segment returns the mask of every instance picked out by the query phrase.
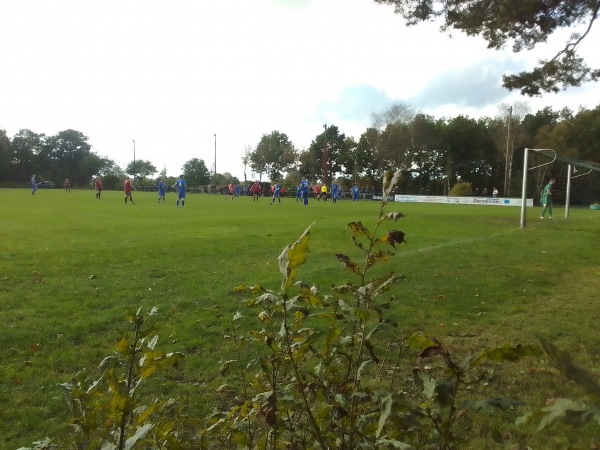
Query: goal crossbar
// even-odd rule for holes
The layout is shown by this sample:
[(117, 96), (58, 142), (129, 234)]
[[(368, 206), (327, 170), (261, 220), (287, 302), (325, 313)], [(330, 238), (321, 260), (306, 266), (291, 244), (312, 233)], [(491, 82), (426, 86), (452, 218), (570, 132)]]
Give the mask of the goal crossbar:
[[(568, 167), (567, 178), (566, 200), (565, 205), (565, 219), (568, 219), (569, 214), (571, 183), (571, 179), (591, 174), (593, 172), (600, 172), (600, 164), (592, 162), (583, 161), (561, 155), (552, 149), (533, 149), (525, 148), (524, 156), (523, 169), (522, 198), (523, 202), (521, 208), (521, 220), (520, 224), (521, 228), (526, 227), (526, 207), (525, 202), (527, 189), (528, 171), (551, 164), (557, 160), (566, 163)], [(535, 152), (549, 159), (549, 161), (539, 165), (529, 168), (528, 169), (529, 151)], [(586, 170), (588, 171), (579, 173), (577, 168)], [(572, 174), (577, 172), (577, 176)]]

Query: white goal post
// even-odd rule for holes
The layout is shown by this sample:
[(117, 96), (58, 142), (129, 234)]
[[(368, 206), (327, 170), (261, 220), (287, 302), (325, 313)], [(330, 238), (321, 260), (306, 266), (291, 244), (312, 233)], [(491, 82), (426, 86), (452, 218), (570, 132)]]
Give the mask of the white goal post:
[[(567, 177), (565, 203), (565, 219), (569, 219), (569, 211), (571, 196), (571, 185), (572, 179), (588, 175), (594, 172), (600, 173), (600, 165), (594, 163), (582, 161), (560, 155), (558, 155), (554, 149), (533, 149), (525, 148), (524, 152), (523, 171), (522, 194), (521, 218), (520, 223), (521, 228), (526, 227), (526, 206), (525, 201), (527, 193), (527, 184), (529, 171), (545, 166), (550, 165), (557, 160), (567, 164)], [(529, 159), (529, 152), (535, 152), (549, 160), (528, 169)]]

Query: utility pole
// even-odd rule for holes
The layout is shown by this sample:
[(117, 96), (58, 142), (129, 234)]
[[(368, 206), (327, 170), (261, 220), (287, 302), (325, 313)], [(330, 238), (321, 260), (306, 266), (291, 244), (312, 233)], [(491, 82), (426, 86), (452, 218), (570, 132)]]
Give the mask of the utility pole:
[(214, 175), (216, 175), (217, 171), (216, 165), (217, 147), (216, 138), (216, 134), (214, 134)]
[(513, 109), (512, 106), (509, 106), (508, 111), (507, 134), (506, 154), (505, 167), (504, 193), (505, 198), (510, 194), (510, 166), (512, 162), (512, 158), (508, 157), (512, 154), (510, 147), (510, 130), (512, 118), (512, 113)]
[(135, 142), (135, 138), (133, 141), (133, 182), (135, 185), (136, 171), (136, 153)]
[(324, 130), (325, 143), (322, 162), (323, 181), (325, 185), (330, 185), (330, 180), (328, 179), (329, 175), (329, 145), (327, 133), (327, 124), (323, 124)]

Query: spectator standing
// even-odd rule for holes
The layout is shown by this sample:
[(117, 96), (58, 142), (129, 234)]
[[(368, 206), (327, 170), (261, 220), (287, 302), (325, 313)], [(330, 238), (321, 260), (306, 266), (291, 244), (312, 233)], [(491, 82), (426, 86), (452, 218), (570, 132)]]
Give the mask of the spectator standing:
[(166, 185), (162, 179), (162, 178), (159, 179), (158, 188), (159, 195), (158, 199), (158, 203), (160, 203), (162, 198), (162, 202), (165, 203)]
[(36, 174), (34, 173), (31, 178), (32, 195), (34, 195), (38, 188), (37, 187), (37, 183)]

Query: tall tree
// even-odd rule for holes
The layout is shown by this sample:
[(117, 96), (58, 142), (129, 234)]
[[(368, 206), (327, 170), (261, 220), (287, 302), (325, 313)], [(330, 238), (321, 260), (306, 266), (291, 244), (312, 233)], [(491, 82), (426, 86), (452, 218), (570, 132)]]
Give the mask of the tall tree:
[(342, 160), (341, 155), (348, 151), (345, 134), (339, 132), (338, 127), (334, 125), (330, 126), (324, 125), (324, 130), (311, 144), (308, 149), (309, 154), (301, 158), (300, 165), (300, 172), (303, 174), (307, 173), (328, 184), (335, 178), (336, 174), (341, 173), (342, 169)]
[(145, 160), (138, 160), (130, 162), (126, 167), (124, 171), (128, 174), (133, 175), (136, 179), (148, 177), (154, 175), (158, 171), (156, 167), (149, 161)]
[(99, 175), (103, 176), (107, 173), (110, 173), (113, 169), (115, 165), (114, 161), (100, 156), (93, 152), (91, 152), (83, 158), (78, 167), (78, 177), (88, 179), (95, 175)]
[(501, 49), (510, 41), (514, 52), (533, 49), (538, 43), (545, 43), (552, 34), (558, 30), (582, 25), (582, 32), (574, 32), (564, 46), (551, 59), (539, 61), (539, 65), (530, 70), (514, 75), (503, 75), (503, 85), (510, 90), (519, 89), (523, 95), (537, 96), (544, 92), (554, 92), (584, 83), (600, 79), (600, 69), (591, 69), (577, 53), (579, 44), (588, 34), (597, 18), (600, 7), (600, 0), (516, 0), (512, 1), (482, 0), (373, 0), (377, 3), (394, 5), (396, 13), (402, 15), (408, 26), (441, 18), (443, 31), (454, 29), (470, 35), (477, 35), (486, 40), (489, 49)]
[(415, 110), (409, 105), (396, 102), (382, 112), (378, 113), (372, 113), (371, 117), (374, 128), (383, 129), (388, 125), (405, 124), (412, 122), (416, 114)]
[(358, 179), (367, 179), (371, 185), (375, 184), (377, 180), (381, 179), (382, 169), (376, 156), (377, 146), (380, 139), (380, 133), (378, 129), (370, 127), (362, 134), (356, 147), (353, 152), (353, 156), (357, 165), (352, 172), (355, 178), (354, 183), (358, 183)]
[(88, 182), (89, 174), (81, 174), (79, 171), (79, 164), (90, 154), (91, 148), (87, 141), (88, 137), (81, 132), (71, 129), (61, 131), (55, 135), (46, 138), (41, 151), (38, 155), (38, 160), (42, 171), (47, 174), (52, 178), (61, 180), (67, 178), (81, 184)]
[(32, 172), (39, 172), (40, 167), (37, 164), (37, 155), (41, 152), (44, 143), (45, 135), (36, 133), (27, 129), (22, 129), (12, 138), (12, 153), (11, 164), (12, 174), (11, 179), (16, 180), (30, 179)]
[(211, 175), (203, 160), (197, 158), (193, 158), (185, 163), (182, 168), (184, 177), (188, 186), (205, 186), (209, 184), (211, 180)]
[(0, 180), (2, 181), (7, 180), (10, 175), (10, 168), (11, 170), (10, 162), (12, 157), (12, 153), (11, 142), (7, 135), (5, 130), (0, 129)]
[(250, 164), (251, 146), (247, 145), (245, 148), (244, 155), (241, 157), (244, 169), (244, 183), (248, 182), (247, 181), (247, 168)]
[(274, 131), (267, 135), (263, 135), (255, 150), (249, 154), (251, 168), (255, 173), (267, 175), (271, 181), (281, 179), (283, 173), (288, 171), (295, 163), (297, 158), (296, 151), (293, 145), (286, 134), (276, 131)]
[(411, 159), (408, 163), (404, 163), (402, 166), (412, 171), (412, 179), (416, 184), (419, 192), (432, 193), (443, 193), (444, 189), (443, 184), (444, 169), (443, 160), (443, 153), (440, 151), (441, 147), (441, 136), (439, 124), (432, 116), (419, 113), (415, 116), (410, 125), (410, 152), (407, 152)]
[(573, 118), (570, 122), (570, 136), (568, 140), (569, 146), (575, 150), (578, 159), (600, 163), (600, 105), (593, 109), (581, 109)]
[(445, 168), (451, 187), (457, 180), (470, 182), (477, 186), (485, 186), (486, 178), (491, 173), (492, 167), (496, 160), (496, 150), (488, 131), (486, 121), (482, 119), (477, 120), (461, 115), (446, 122), (442, 127), (442, 146), (445, 150)]

